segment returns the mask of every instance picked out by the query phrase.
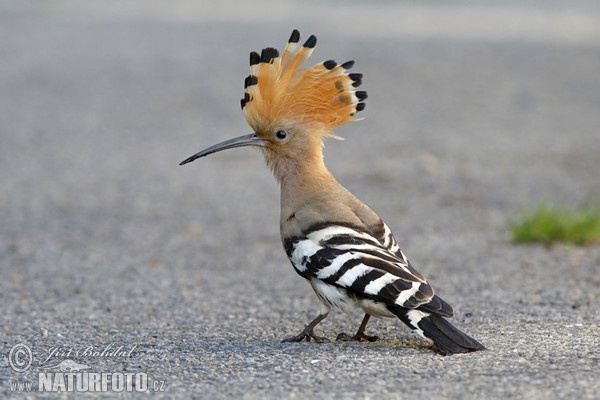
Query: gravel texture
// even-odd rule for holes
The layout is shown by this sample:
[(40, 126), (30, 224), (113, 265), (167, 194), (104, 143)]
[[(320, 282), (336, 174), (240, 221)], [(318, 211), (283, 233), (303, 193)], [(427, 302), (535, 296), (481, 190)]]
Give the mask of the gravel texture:
[[(571, 207), (600, 193), (600, 8), (593, 2), (530, 2), (483, 2), (476, 7), (460, 2), (424, 6), (408, 2), (268, 2), (223, 2), (211, 6), (190, 2), (93, 1), (0, 2), (0, 339), (0, 397), (36, 396), (40, 393), (14, 393), (14, 384), (31, 382), (36, 390), (39, 373), (65, 359), (86, 365), (90, 372), (142, 372), (165, 386), (153, 395), (174, 398), (336, 398), (345, 399), (446, 398), (593, 399), (600, 392), (600, 247), (522, 246), (508, 242), (506, 223), (514, 214), (543, 200)], [(405, 253), (456, 311), (454, 323), (489, 347), (486, 352), (440, 357), (396, 320), (374, 320), (367, 331), (383, 338), (376, 343), (282, 344), (280, 339), (297, 333), (319, 310), (312, 289), (296, 275), (282, 251), (278, 232), (279, 190), (256, 150), (230, 150), (179, 168), (178, 162), (206, 146), (250, 131), (239, 108), (249, 51), (272, 45), (281, 49), (293, 28), (320, 38), (312, 61), (354, 59), (369, 95), (363, 121), (344, 126), (336, 132), (347, 140), (326, 142), (326, 163), (339, 180), (381, 215), (395, 233)], [(328, 337), (355, 330), (362, 317), (333, 312), (317, 329)], [(10, 349), (21, 343), (32, 349), (32, 366), (23, 373), (10, 368)], [(98, 353), (122, 347), (125, 352), (109, 356)]]

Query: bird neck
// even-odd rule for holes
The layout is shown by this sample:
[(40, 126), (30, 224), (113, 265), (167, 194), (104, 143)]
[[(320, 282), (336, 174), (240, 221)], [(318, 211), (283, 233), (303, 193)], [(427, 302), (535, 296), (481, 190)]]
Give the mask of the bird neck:
[(290, 201), (293, 199), (302, 199), (308, 196), (312, 196), (316, 192), (322, 190), (326, 190), (328, 187), (338, 183), (325, 166), (322, 155), (303, 160), (298, 160), (301, 162), (291, 162), (285, 169), (285, 173), (278, 177), (281, 187), (282, 193), (288, 195)]
[(382, 221), (372, 210), (353, 195), (337, 181), (324, 165), (322, 152), (312, 154), (312, 160), (308, 162), (300, 162), (298, 156), (287, 160), (279, 158), (278, 169), (273, 170), (281, 186), (281, 205), (280, 226), (282, 239), (302, 234), (307, 229), (316, 223), (323, 222), (351, 225), (375, 235), (382, 229)]
[(333, 189), (337, 190), (341, 186), (335, 179), (325, 166), (321, 151), (304, 153), (301, 157), (279, 158), (276, 165), (272, 166), (276, 178), (280, 184), (281, 188), (281, 206), (282, 218), (286, 215), (291, 215), (299, 208), (308, 204), (315, 203), (319, 203), (324, 194), (331, 193)]

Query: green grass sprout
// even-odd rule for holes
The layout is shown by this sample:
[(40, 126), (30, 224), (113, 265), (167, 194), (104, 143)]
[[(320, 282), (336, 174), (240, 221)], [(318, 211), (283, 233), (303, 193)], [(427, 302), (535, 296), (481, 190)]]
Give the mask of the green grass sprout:
[(578, 245), (600, 244), (600, 198), (594, 203), (586, 203), (575, 209), (549, 206), (545, 203), (540, 204), (537, 208), (523, 212), (520, 217), (509, 220), (509, 225), (512, 241), (516, 243), (542, 243), (548, 245), (559, 243), (570, 243)]

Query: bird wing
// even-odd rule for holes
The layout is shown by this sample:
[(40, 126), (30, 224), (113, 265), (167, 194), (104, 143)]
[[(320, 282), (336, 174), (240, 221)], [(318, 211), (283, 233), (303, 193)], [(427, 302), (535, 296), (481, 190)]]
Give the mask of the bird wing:
[[(303, 236), (287, 239), (285, 245), (286, 251), (297, 272), (305, 278), (315, 278), (336, 286), (344, 288), (359, 295), (394, 306), (410, 309), (425, 307), (441, 314), (451, 313), (451, 307), (436, 296), (428, 282), (410, 264), (399, 250), (393, 252), (394, 247), (385, 245), (378, 239), (357, 227), (336, 224), (317, 227), (307, 231)], [(392, 235), (388, 242), (396, 243)]]

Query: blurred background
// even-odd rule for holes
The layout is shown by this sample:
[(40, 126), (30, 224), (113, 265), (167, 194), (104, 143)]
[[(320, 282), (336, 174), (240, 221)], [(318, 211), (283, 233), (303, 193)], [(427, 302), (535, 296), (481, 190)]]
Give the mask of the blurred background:
[[(146, 1), (2, 0), (0, 6), (0, 274), (1, 326), (10, 340), (57, 335), (84, 342), (113, 330), (136, 342), (154, 334), (185, 335), (229, 332), (233, 323), (243, 337), (258, 326), (274, 328), (256, 333), (258, 338), (282, 338), (303, 325), (318, 306), (313, 295), (294, 273), (279, 246), (279, 190), (256, 150), (233, 150), (179, 168), (178, 162), (206, 146), (250, 131), (238, 106), (248, 68), (248, 52), (269, 46), (283, 48), (293, 28), (299, 29), (303, 39), (314, 33), (319, 40), (309, 64), (329, 59), (357, 61), (353, 70), (364, 74), (362, 89), (369, 92), (364, 120), (341, 127), (336, 132), (347, 140), (326, 142), (325, 161), (337, 179), (386, 219), (410, 259), (462, 311), (476, 312), (478, 304), (492, 314), (515, 303), (554, 299), (567, 306), (597, 302), (599, 281), (590, 274), (600, 266), (598, 249), (573, 248), (568, 251), (513, 246), (507, 240), (507, 220), (523, 209), (544, 201), (571, 207), (599, 195), (600, 186), (600, 2), (596, 1), (358, 1)], [(348, 323), (342, 316), (324, 329), (341, 330)], [(553, 285), (565, 279), (564, 267), (569, 268), (570, 289)]]
[[(376, 210), (409, 240), (416, 235), (447, 230), (487, 233), (501, 241), (508, 215), (540, 201), (574, 206), (598, 194), (600, 163), (600, 5), (595, 1), (484, 1), (480, 2), (348, 1), (169, 1), (46, 1), (2, 1), (0, 11), (0, 121), (1, 237), (8, 248), (29, 246), (31, 252), (53, 234), (79, 245), (114, 237), (141, 243), (138, 252), (159, 251), (165, 239), (187, 229), (200, 232), (215, 223), (228, 224), (232, 243), (254, 235), (277, 236), (278, 190), (255, 151), (236, 151), (181, 168), (176, 163), (203, 147), (249, 131), (239, 107), (243, 79), (247, 74), (248, 52), (270, 46), (282, 49), (293, 27), (320, 40), (311, 61), (356, 59), (355, 71), (365, 75), (363, 88), (370, 93), (364, 120), (338, 129), (345, 142), (326, 145), (326, 160), (336, 176)], [(269, 220), (258, 233), (252, 218)]]
[(339, 129), (348, 141), (327, 146), (327, 162), (345, 184), (361, 186), (360, 180), (374, 175), (397, 191), (384, 200), (399, 204), (406, 195), (424, 200), (410, 185), (432, 184), (430, 189), (455, 198), (482, 196), (505, 213), (542, 199), (575, 205), (598, 190), (600, 81), (599, 77), (600, 5), (594, 1), (483, 1), (474, 6), (471, 2), (355, 1), (310, 1), (306, 2), (234, 1), (5, 1), (1, 2), (0, 84), (2, 219), (25, 230), (28, 221), (50, 220), (48, 212), (87, 207), (109, 216), (128, 206), (137, 213), (149, 208), (167, 215), (187, 204), (184, 194), (200, 197), (198, 181), (228, 180), (225, 191), (248, 179), (270, 191), (264, 201), (276, 208), (276, 190), (265, 173), (238, 167), (237, 174), (215, 171), (222, 160), (260, 167), (262, 161), (251, 152), (234, 153), (182, 169), (173, 167), (180, 159), (215, 141), (249, 131), (238, 105), (243, 77), (247, 74), (247, 52), (269, 46), (282, 48), (294, 27), (305, 36), (315, 33), (321, 41), (311, 61), (357, 59), (355, 71), (365, 73), (364, 88), (370, 95), (364, 121)]

